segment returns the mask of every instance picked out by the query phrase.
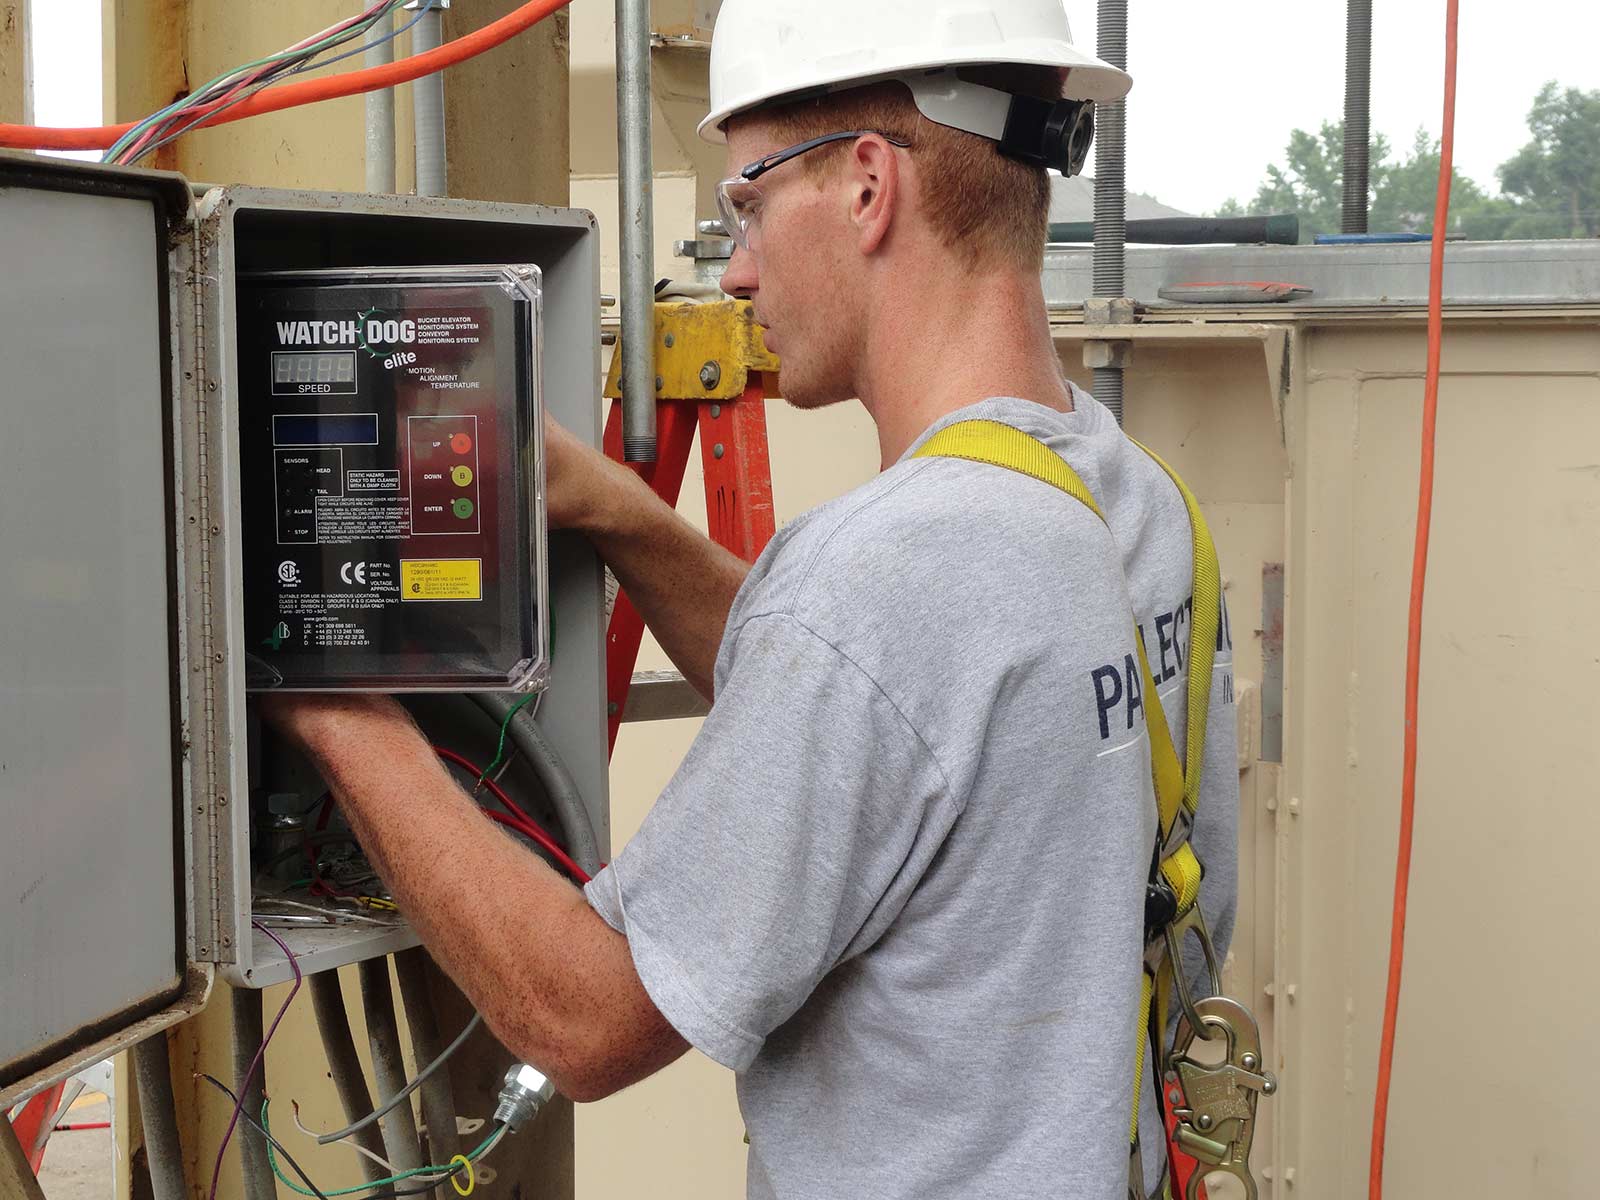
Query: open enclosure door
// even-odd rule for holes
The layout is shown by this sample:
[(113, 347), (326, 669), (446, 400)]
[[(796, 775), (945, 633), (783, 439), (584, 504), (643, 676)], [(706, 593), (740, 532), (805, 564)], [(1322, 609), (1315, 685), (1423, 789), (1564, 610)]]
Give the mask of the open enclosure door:
[(183, 620), (175, 535), (173, 289), (167, 251), (188, 224), (188, 188), (176, 176), (99, 169), (35, 158), (0, 155), (0, 820), (0, 1102), (10, 1103), (84, 1061), (99, 1057), (202, 1004), (210, 974), (188, 966), (184, 841)]

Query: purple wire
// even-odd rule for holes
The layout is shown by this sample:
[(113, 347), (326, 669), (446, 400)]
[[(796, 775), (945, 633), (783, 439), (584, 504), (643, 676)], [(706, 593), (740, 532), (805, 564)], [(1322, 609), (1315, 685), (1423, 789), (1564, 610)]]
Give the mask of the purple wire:
[(238, 1096), (215, 1162), (208, 1200), (215, 1200), (218, 1188), (224, 1155), (241, 1115), (251, 1082), (261, 1067), (267, 1047), (301, 987), (303, 977), (295, 955), (281, 938), (269, 928), (253, 920), (251, 925), (274, 941), (287, 957), (294, 974), (293, 986), (262, 1041), (243, 1079), (237, 1081)]

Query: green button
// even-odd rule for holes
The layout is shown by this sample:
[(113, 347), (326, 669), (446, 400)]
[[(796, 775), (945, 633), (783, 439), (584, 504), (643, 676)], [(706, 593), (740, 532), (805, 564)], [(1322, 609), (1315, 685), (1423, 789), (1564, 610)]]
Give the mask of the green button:
[(452, 503), (452, 511), (457, 518), (465, 520), (471, 518), (474, 512), (474, 506), (471, 500), (462, 496)]

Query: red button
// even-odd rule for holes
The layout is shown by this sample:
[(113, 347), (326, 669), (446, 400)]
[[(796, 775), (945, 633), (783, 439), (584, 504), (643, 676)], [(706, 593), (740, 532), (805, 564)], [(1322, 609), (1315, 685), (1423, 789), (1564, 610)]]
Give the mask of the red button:
[(450, 444), (452, 449), (455, 453), (465, 455), (472, 449), (472, 440), (467, 433), (457, 433), (451, 439)]

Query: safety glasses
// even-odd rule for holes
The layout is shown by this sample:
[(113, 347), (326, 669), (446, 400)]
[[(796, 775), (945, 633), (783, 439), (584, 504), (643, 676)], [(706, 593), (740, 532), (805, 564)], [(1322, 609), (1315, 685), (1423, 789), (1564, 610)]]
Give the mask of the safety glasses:
[(851, 130), (823, 135), (773, 153), (747, 165), (734, 176), (720, 182), (716, 188), (718, 209), (727, 233), (740, 248), (749, 252), (758, 233), (763, 194), (754, 182), (778, 166), (821, 146), (874, 134), (884, 137), (890, 144), (900, 148), (909, 148), (911, 143), (874, 130)]

